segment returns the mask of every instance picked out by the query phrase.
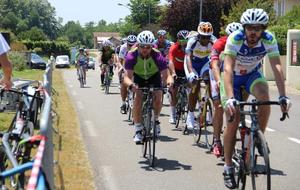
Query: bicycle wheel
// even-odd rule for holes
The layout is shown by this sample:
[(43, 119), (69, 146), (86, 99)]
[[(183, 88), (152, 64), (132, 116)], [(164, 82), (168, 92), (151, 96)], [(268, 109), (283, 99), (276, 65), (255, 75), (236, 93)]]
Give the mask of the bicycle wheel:
[[(264, 135), (261, 130), (257, 130), (257, 136), (254, 136), (255, 140), (254, 141), (253, 146), (257, 147), (260, 144), (263, 155), (261, 156), (257, 155), (259, 154), (257, 151), (257, 154), (253, 154), (254, 155), (253, 160), (253, 165), (251, 169), (251, 173), (252, 189), (254, 190), (265, 189), (270, 190), (271, 188), (271, 183), (270, 166), (269, 155), (267, 143), (265, 138)], [(255, 149), (254, 152), (255, 153)]]
[(83, 72), (81, 67), (79, 70), (79, 76), (80, 88), (83, 88), (84, 85), (83, 80)]
[[(148, 143), (149, 144), (148, 149), (149, 149), (149, 153), (148, 156), (149, 154), (148, 160), (149, 158), (149, 166), (154, 167), (155, 159), (155, 147), (157, 135), (156, 134), (156, 127), (155, 123), (154, 114), (152, 110), (152, 114), (149, 114), (150, 116), (150, 121), (151, 121), (150, 123), (153, 128), (150, 131), (149, 135), (150, 135)], [(151, 116), (152, 115), (152, 118)]]
[(242, 155), (238, 154), (234, 154), (232, 158), (232, 162), (235, 169), (235, 180), (237, 184), (237, 189), (239, 189), (244, 190), (246, 186), (246, 173), (245, 166), (244, 162), (242, 158)]
[(205, 143), (208, 149), (210, 149), (212, 148), (213, 140), (213, 129), (212, 120), (214, 112), (214, 109), (212, 100), (209, 98), (208, 98), (205, 103), (205, 109), (203, 111), (203, 125), (205, 126), (199, 129), (203, 132), (200, 132), (205, 135)]
[(105, 94), (109, 94), (109, 75), (106, 71), (105, 78), (105, 82), (104, 80), (105, 86)]

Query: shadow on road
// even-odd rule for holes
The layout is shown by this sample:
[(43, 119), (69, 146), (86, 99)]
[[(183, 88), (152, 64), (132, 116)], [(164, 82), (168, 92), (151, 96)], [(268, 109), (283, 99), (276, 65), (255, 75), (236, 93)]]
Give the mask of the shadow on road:
[(155, 168), (149, 167), (148, 162), (147, 160), (143, 161), (140, 161), (139, 164), (141, 164), (146, 165), (141, 167), (147, 171), (157, 171), (162, 172), (170, 170), (191, 170), (192, 166), (191, 165), (187, 165), (179, 163), (177, 160), (170, 160), (166, 159), (162, 158), (164, 159), (159, 159), (155, 160)]
[(162, 142), (173, 142), (179, 139), (177, 138), (175, 138), (163, 135), (160, 135), (158, 139)]

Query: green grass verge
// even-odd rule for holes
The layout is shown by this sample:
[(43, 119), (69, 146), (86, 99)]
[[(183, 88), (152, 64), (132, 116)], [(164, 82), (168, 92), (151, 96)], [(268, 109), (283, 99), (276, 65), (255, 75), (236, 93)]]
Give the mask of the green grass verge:
[(39, 81), (43, 80), (43, 75), (45, 71), (44, 70), (30, 69), (25, 69), (27, 70), (19, 71), (13, 71), (13, 78), (15, 79), (19, 78), (31, 80), (41, 80)]

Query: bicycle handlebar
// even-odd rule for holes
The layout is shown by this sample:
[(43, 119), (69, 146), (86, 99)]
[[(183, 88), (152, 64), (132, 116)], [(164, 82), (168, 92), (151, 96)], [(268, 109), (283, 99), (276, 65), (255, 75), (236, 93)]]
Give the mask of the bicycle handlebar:
[[(272, 105), (282, 105), (277, 101), (258, 101), (254, 99), (252, 102), (242, 101), (236, 101), (234, 105), (236, 106), (234, 107), (245, 106), (255, 106)], [(285, 117), (289, 118), (289, 114), (287, 113), (282, 113), (282, 115), (280, 119), (280, 121), (283, 121), (287, 118)], [(232, 122), (234, 118), (234, 114), (233, 116), (232, 114), (228, 120), (228, 122)]]

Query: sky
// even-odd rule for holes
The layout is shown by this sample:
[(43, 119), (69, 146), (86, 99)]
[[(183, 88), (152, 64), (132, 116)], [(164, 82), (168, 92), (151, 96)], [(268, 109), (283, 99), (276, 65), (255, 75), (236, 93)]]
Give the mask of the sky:
[[(83, 25), (88, 22), (92, 21), (96, 22), (96, 23), (102, 19), (109, 23), (114, 22), (118, 22), (120, 18), (124, 18), (130, 14), (130, 10), (123, 6), (119, 6), (118, 3), (126, 4), (129, 3), (129, 0), (73, 0), (47, 0), (56, 10), (56, 17), (63, 17), (63, 24), (64, 24), (71, 20), (75, 21), (79, 21), (81, 25)], [(165, 0), (161, 0), (161, 2), (165, 3)]]

